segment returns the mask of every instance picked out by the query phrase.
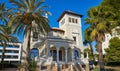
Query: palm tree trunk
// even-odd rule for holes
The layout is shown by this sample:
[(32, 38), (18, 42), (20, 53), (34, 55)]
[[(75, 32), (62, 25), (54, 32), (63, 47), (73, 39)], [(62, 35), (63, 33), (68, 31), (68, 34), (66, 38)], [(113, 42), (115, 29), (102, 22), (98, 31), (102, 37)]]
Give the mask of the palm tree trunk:
[(90, 41), (89, 43), (90, 47), (93, 60), (93, 64), (95, 61), (95, 60), (93, 52), (92, 45)]
[(98, 42), (98, 46), (99, 58), (100, 70), (101, 71), (105, 71), (104, 67), (104, 63), (102, 50), (102, 42)]
[(26, 51), (26, 56), (27, 68), (28, 70), (29, 65), (28, 67), (30, 59), (30, 45), (31, 39), (30, 41), (31, 37), (31, 29), (29, 29), (27, 35), (28, 35), (28, 39), (27, 43), (28, 41)]
[(2, 58), (1, 60), (2, 66), (2, 70), (4, 67), (4, 58), (5, 54), (6, 46), (7, 45), (5, 41), (3, 44)]

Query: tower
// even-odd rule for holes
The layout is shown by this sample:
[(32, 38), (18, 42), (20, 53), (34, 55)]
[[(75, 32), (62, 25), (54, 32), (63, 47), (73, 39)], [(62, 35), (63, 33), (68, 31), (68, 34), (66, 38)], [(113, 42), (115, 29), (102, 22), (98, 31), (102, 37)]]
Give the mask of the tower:
[(74, 13), (70, 11), (64, 11), (57, 21), (59, 22), (59, 28), (64, 30), (65, 31), (64, 36), (64, 38), (74, 40), (74, 47), (82, 49), (82, 31), (81, 33), (82, 29), (81, 22), (82, 15)]

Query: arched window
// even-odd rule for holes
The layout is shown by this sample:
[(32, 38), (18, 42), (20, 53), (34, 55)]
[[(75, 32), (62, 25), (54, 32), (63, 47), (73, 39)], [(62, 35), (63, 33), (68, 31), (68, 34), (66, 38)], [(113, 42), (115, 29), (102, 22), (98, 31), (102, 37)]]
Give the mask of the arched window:
[(74, 56), (77, 57), (79, 57), (79, 53), (76, 49), (74, 52)]
[(39, 50), (37, 48), (33, 48), (32, 50), (31, 48), (30, 54), (30, 58), (33, 59), (40, 57), (39, 56)]

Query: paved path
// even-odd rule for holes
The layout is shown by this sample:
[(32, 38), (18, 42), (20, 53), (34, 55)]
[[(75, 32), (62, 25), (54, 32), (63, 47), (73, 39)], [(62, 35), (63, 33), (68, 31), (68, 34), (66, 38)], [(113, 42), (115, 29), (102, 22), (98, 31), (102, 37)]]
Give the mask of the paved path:
[(17, 68), (7, 68), (3, 70), (0, 70), (1, 71), (19, 71), (19, 69)]

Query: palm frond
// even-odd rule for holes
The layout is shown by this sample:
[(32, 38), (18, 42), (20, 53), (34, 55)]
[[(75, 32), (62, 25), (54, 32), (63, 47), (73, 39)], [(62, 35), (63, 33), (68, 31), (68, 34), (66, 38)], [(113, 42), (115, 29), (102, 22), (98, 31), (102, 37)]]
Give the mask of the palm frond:
[(95, 38), (97, 35), (98, 34), (97, 29), (93, 29), (91, 33), (91, 39), (95, 39)]
[(19, 41), (17, 37), (13, 36), (10, 35), (9, 38), (9, 42), (18, 42)]

